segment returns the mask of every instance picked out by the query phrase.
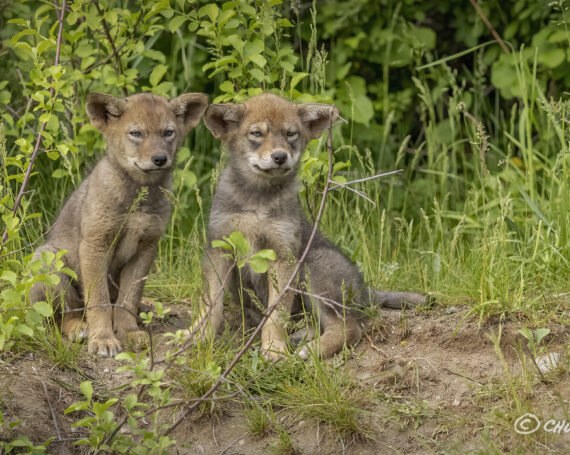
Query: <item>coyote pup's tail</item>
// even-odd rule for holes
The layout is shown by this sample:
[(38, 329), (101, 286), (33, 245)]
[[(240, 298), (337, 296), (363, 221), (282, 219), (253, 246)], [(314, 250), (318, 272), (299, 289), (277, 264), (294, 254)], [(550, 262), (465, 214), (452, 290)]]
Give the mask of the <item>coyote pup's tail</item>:
[(435, 299), (432, 296), (424, 294), (409, 292), (404, 292), (382, 291), (369, 287), (368, 292), (370, 297), (370, 301), (383, 307), (394, 309), (407, 309), (419, 306), (431, 306), (435, 303)]

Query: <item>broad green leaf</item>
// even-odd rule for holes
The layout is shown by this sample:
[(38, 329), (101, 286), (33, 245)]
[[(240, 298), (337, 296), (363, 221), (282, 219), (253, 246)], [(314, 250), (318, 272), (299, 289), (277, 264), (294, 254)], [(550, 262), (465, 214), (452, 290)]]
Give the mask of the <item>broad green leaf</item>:
[(563, 49), (556, 48), (556, 49), (545, 50), (538, 53), (538, 61), (544, 65), (549, 68), (555, 68), (562, 64), (565, 60), (566, 55)]
[(276, 256), (274, 250), (264, 249), (251, 256), (247, 261), (252, 269), (256, 273), (264, 273), (268, 270), (270, 260), (275, 260)]
[(32, 337), (34, 333), (33, 329), (26, 325), (22, 324), (21, 324), (16, 327), (16, 331), (21, 334), (30, 337)]
[(550, 329), (546, 328), (540, 328), (535, 331), (535, 341), (537, 345), (540, 344), (541, 340), (551, 332)]
[(519, 328), (519, 333), (527, 339), (528, 341), (533, 342), (534, 338), (531, 331), (527, 328), (521, 328), (520, 330)]
[(168, 25), (168, 29), (169, 29), (171, 33), (175, 31), (181, 27), (186, 21), (188, 17), (182, 16), (176, 16), (172, 19), (171, 19)]
[(227, 242), (223, 240), (213, 240), (211, 243), (212, 247), (215, 248), (222, 248), (227, 250), (231, 250), (232, 249), (231, 245)]
[(157, 85), (160, 81), (166, 72), (168, 68), (166, 65), (160, 64), (153, 69), (153, 70), (150, 75), (149, 80), (150, 83), (153, 87)]
[(65, 177), (67, 174), (66, 170), (59, 168), (57, 169), (55, 169), (52, 173), (52, 178), (58, 179), (61, 178)]
[(45, 317), (51, 317), (53, 313), (53, 309), (51, 305), (45, 302), (41, 301), (40, 302), (36, 302), (33, 306), (34, 310), (35, 310), (40, 314)]
[(89, 409), (89, 405), (88, 403), (84, 401), (79, 401), (81, 402), (76, 402), (71, 404), (64, 412), (64, 414), (67, 414), (71, 412), (84, 411)]
[(80, 385), (80, 389), (84, 396), (86, 397), (87, 401), (91, 401), (93, 394), (93, 387), (91, 382), (89, 381), (83, 381)]
[(374, 110), (372, 102), (368, 97), (364, 96), (357, 96), (354, 101), (354, 110), (353, 121), (367, 125), (374, 116)]
[(262, 55), (258, 54), (254, 54), (249, 57), (249, 60), (256, 64), (258, 66), (262, 68), (266, 65), (267, 61), (266, 60)]
[(0, 276), (0, 279), (3, 280), (10, 282), (13, 286), (16, 284), (17, 278), (17, 274), (14, 272), (10, 270), (4, 270)]
[(227, 80), (221, 84), (219, 85), (219, 89), (223, 92), (227, 93), (231, 93), (231, 94), (235, 93), (235, 89), (234, 85), (231, 81)]
[(250, 252), (251, 248), (247, 240), (241, 232), (234, 231), (230, 234), (229, 239), (236, 249), (237, 253), (241, 256), (244, 257)]
[(249, 71), (252, 76), (258, 81), (261, 82), (265, 80), (265, 76), (264, 74), (261, 70), (257, 68), (254, 68)]
[(200, 8), (198, 13), (200, 18), (207, 16), (210, 18), (211, 22), (216, 22), (216, 19), (219, 13), (219, 9), (217, 5), (214, 3), (210, 3)]
[(290, 89), (293, 90), (298, 84), (301, 80), (310, 75), (308, 74), (310, 73), (297, 73), (291, 78)]
[(264, 42), (261, 40), (257, 39), (252, 41), (245, 44), (244, 52), (244, 56), (247, 57), (251, 57), (252, 55), (261, 54), (264, 50)]

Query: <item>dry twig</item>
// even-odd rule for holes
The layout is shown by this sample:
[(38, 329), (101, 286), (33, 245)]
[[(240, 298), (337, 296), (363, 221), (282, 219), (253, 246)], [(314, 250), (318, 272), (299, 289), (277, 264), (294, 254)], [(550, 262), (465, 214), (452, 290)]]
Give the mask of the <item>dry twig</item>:
[(493, 36), (497, 41), (502, 48), (505, 54), (511, 54), (508, 48), (500, 36), (490, 22), (478, 4), (475, 0), (469, 0), (484, 23), (491, 32)]

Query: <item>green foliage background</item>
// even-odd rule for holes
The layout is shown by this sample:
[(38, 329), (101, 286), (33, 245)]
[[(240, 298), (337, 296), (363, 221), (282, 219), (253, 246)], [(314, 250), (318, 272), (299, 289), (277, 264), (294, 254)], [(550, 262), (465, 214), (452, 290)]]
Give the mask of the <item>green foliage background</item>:
[[(54, 66), (61, 2), (0, 0), (0, 227), (8, 235), (0, 253), (0, 355), (7, 357), (45, 335), (45, 320), (52, 317), (51, 306), (41, 302), (29, 307), (26, 296), (35, 281), (55, 282), (53, 273), (40, 274), (40, 265), (30, 259), (65, 200), (105, 150), (101, 135), (88, 123), (83, 105), (87, 94), (96, 91), (122, 96), (143, 90), (170, 97), (189, 91), (209, 93), (211, 102), (238, 102), (267, 90), (298, 101), (335, 102), (347, 124), (335, 127), (335, 180), (341, 183), (397, 169), (404, 171), (389, 178), (365, 181), (353, 186), (368, 195), (374, 204), (347, 190), (331, 192), (321, 227), (361, 268), (374, 286), (434, 292), (441, 304), (467, 305), (468, 315), (521, 317), (534, 326), (567, 321), (570, 267), (570, 162), (566, 87), (570, 82), (570, 39), (566, 1), (478, 1), (480, 7), (506, 45), (506, 53), (468, 0), (328, 0), (308, 2), (271, 0), (243, 0), (220, 2), (173, 0), (151, 1), (67, 0), (59, 64)], [(224, 157), (218, 143), (201, 124), (187, 138), (174, 173), (173, 214), (167, 235), (161, 241), (156, 270), (146, 286), (146, 293), (159, 301), (197, 301), (201, 288), (200, 258), (205, 239), (207, 212)], [(323, 139), (310, 144), (301, 169), (303, 204), (311, 216), (323, 185), (327, 157)], [(41, 130), (41, 146), (21, 208), (11, 211)], [(219, 371), (212, 353), (193, 359), (197, 371)], [(59, 270), (66, 271), (60, 255), (42, 259)], [(101, 407), (101, 418), (113, 429), (108, 412)], [(157, 453), (172, 442), (156, 440)], [(87, 394), (82, 410), (95, 405)], [(101, 425), (91, 435), (107, 434)], [(128, 451), (133, 440), (121, 440)]]
[[(347, 191), (332, 198), (322, 226), (363, 269), (374, 284), (472, 295), (477, 301), (499, 303), (498, 311), (520, 307), (525, 292), (535, 293), (545, 282), (557, 289), (567, 287), (568, 257), (568, 140), (564, 89), (569, 75), (569, 40), (564, 3), (520, 0), (507, 4), (493, 1), (481, 2), (481, 7), (511, 51), (505, 54), (473, 8), (464, 1), (329, 1), (309, 3), (253, 0), (218, 2), (166, 0), (153, 2), (119, 1), (72, 1), (67, 3), (59, 65), (54, 65), (60, 8), (45, 2), (3, 2), (0, 23), (1, 50), (0, 113), (2, 120), (2, 218), (9, 236), (1, 260), (6, 262), (1, 293), (17, 308), (29, 290), (29, 252), (38, 244), (67, 196), (104, 152), (102, 137), (87, 121), (83, 103), (88, 92), (98, 91), (123, 95), (145, 90), (169, 97), (188, 91), (207, 92), (213, 102), (236, 101), (269, 90), (298, 101), (335, 102), (349, 124), (335, 131), (337, 181), (341, 181), (402, 167), (404, 173), (389, 180), (362, 184), (378, 204), (373, 207)], [(160, 272), (175, 278), (177, 268), (196, 269), (204, 233), (205, 215), (219, 169), (220, 147), (201, 124), (187, 139), (175, 175), (175, 208), (168, 237), (164, 239), (157, 264)], [(320, 143), (314, 142), (304, 160), (302, 176), (307, 185), (302, 196), (310, 212), (321, 184), (326, 157)], [(23, 204), (14, 216), (10, 212), (43, 122), (42, 145)], [(199, 289), (199, 275), (193, 272), (183, 282), (156, 292), (164, 298), (180, 298)], [(501, 260), (479, 263), (477, 249), (503, 253)], [(455, 279), (475, 268), (478, 279), (458, 286)], [(492, 231), (505, 241), (500, 249), (484, 242)], [(339, 229), (337, 218), (352, 220), (355, 213), (361, 226), (348, 223)], [(499, 265), (509, 277), (489, 271)]]

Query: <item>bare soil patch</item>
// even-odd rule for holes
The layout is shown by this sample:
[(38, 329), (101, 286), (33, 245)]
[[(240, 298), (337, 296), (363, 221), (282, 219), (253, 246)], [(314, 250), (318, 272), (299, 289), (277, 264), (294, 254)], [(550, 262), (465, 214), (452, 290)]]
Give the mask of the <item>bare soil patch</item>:
[[(491, 320), (481, 324), (472, 319), (463, 320), (464, 312), (447, 308), (424, 313), (383, 311), (382, 323), (375, 323), (349, 357), (347, 367), (366, 398), (362, 424), (372, 429), (372, 438), (340, 437), (325, 424), (276, 410), (280, 425), (291, 436), (295, 453), (313, 454), (446, 453), (486, 452), (494, 449), (506, 452), (516, 451), (526, 444), (524, 438), (536, 437), (545, 453), (570, 453), (570, 433), (558, 435), (540, 431), (534, 435), (519, 435), (514, 432), (513, 394), (525, 389), (524, 384), (531, 385), (527, 397), (536, 415), (569, 420), (570, 382), (567, 369), (542, 381), (538, 375), (529, 380), (516, 347), (520, 344), (530, 361), (526, 343), (517, 332), (523, 325), (516, 321), (502, 321), (501, 349), (505, 359), (502, 363), (488, 334), (499, 332), (499, 320)], [(2, 429), (0, 439), (7, 440), (22, 433), (38, 444), (53, 437), (49, 453), (75, 454), (86, 453), (86, 448), (72, 445), (83, 433), (70, 427), (76, 419), (63, 413), (70, 404), (82, 399), (78, 384), (87, 377), (94, 382), (97, 397), (102, 400), (116, 387), (129, 382), (131, 372), (115, 372), (120, 362), (84, 355), (78, 363), (83, 377), (75, 371), (58, 369), (38, 353), (29, 353), (4, 361), (0, 368), (0, 406), (7, 422), (22, 421), (13, 431)], [(242, 404), (236, 403), (226, 407), (223, 413), (211, 416), (191, 416), (171, 435), (179, 443), (172, 453), (185, 454), (264, 454), (270, 451), (278, 438), (274, 431), (262, 437), (249, 434)], [(570, 328), (553, 325), (547, 340), (549, 352), (560, 352), (567, 358)], [(329, 362), (343, 360), (337, 356)]]

